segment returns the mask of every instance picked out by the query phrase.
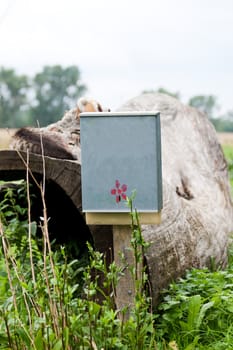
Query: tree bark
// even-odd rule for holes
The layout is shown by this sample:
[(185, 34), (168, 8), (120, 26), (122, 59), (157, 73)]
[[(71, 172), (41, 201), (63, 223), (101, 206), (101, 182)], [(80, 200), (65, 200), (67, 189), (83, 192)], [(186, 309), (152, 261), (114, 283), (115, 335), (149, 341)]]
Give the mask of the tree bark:
[[(49, 157), (44, 157), (44, 164), (42, 156), (35, 154), (30, 154), (28, 166), (30, 170), (37, 180), (42, 181), (45, 168), (46, 191), (46, 202), (49, 207), (49, 212), (53, 217), (51, 221), (55, 221), (54, 230), (58, 232), (53, 232), (53, 236), (66, 236), (70, 238), (85, 241), (85, 237), (89, 242), (91, 233), (95, 248), (99, 251), (105, 254), (107, 262), (110, 263), (113, 259), (113, 251), (112, 230), (112, 226), (102, 226), (94, 225), (85, 227), (84, 216), (82, 212), (81, 181), (81, 166), (80, 162), (61, 159), (57, 159)], [(17, 151), (9, 150), (0, 151), (0, 180), (8, 181), (26, 178), (27, 160), (27, 154), (23, 152), (18, 153)], [(36, 198), (40, 207), (40, 198)], [(67, 195), (71, 201), (69, 201), (64, 197)], [(36, 212), (37, 216), (39, 217), (39, 208)], [(35, 218), (37, 222), (39, 219)], [(76, 214), (74, 208), (76, 208)]]
[(212, 258), (216, 264), (225, 265), (227, 260), (227, 250), (230, 234), (233, 229), (233, 209), (229, 184), (227, 163), (225, 159), (214, 128), (208, 119), (206, 115), (193, 108), (183, 105), (177, 100), (167, 95), (148, 93), (134, 98), (119, 108), (119, 111), (159, 111), (161, 115), (163, 198), (162, 223), (158, 225), (143, 225), (143, 235), (146, 241), (150, 243), (146, 256), (150, 277), (153, 299), (155, 303), (160, 290), (168, 286), (169, 282), (183, 275), (187, 269), (194, 267), (200, 268), (210, 265)]
[[(79, 162), (52, 158), (48, 157), (44, 157), (44, 164), (41, 155), (31, 154), (30, 153), (28, 166), (30, 170), (33, 174), (39, 174), (42, 176), (45, 169), (45, 178), (49, 180), (54, 182), (63, 189), (73, 202), (77, 209), (81, 210), (82, 206), (81, 195), (81, 166)], [(9, 151), (5, 150), (0, 152), (0, 179), (2, 180), (17, 179), (19, 172), (23, 175), (26, 173), (27, 155), (25, 152)]]

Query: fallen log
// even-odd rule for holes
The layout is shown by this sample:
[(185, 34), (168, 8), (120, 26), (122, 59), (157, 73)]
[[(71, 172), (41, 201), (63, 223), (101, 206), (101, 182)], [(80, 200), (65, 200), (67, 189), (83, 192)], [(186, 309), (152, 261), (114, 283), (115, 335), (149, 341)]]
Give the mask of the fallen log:
[[(19, 152), (12, 150), (2, 150), (0, 153), (0, 180), (7, 181), (26, 179), (27, 167), (40, 185), (45, 178), (45, 200), (47, 208), (47, 214), (49, 218), (49, 231), (51, 240), (56, 239), (57, 243), (63, 244), (69, 241), (79, 240), (79, 245), (83, 250), (87, 250), (86, 241), (93, 242), (98, 251), (105, 253), (108, 261), (112, 261), (112, 227), (108, 226), (103, 227), (95, 226), (88, 227), (85, 223), (85, 219), (82, 213), (81, 182), (81, 165), (79, 161), (73, 161), (48, 157), (42, 158), (40, 155), (31, 153), (28, 160), (26, 152)], [(38, 224), (43, 213), (42, 203), (40, 191), (31, 176), (29, 176), (29, 181), (32, 186), (31, 195), (36, 196), (36, 204), (31, 209), (33, 218)], [(11, 187), (12, 186), (9, 182), (5, 187)], [(80, 258), (76, 255), (75, 258)]]
[[(61, 187), (70, 198), (73, 202), (76, 207), (80, 210), (82, 205), (81, 202), (81, 166), (79, 162), (53, 158), (49, 157), (44, 157), (44, 164), (41, 156), (36, 154), (30, 153), (29, 158), (28, 167), (33, 174), (39, 174), (42, 176), (45, 172), (45, 177), (51, 181), (54, 181), (57, 185)], [(19, 152), (12, 150), (4, 150), (0, 152), (0, 180), (8, 180), (17, 179), (20, 173), (24, 178), (25, 177), (27, 166), (27, 156), (26, 152)], [(71, 182), (71, 179), (75, 179), (75, 181)]]
[(201, 268), (209, 265), (213, 259), (216, 265), (225, 266), (227, 259), (227, 251), (230, 235), (233, 229), (233, 209), (228, 176), (228, 167), (221, 148), (218, 142), (216, 133), (207, 116), (195, 109), (184, 105), (176, 99), (164, 94), (147, 93), (137, 97), (127, 102), (119, 108), (119, 111), (159, 111), (161, 115), (162, 159), (163, 189), (163, 200), (162, 221), (161, 225), (143, 225), (143, 234), (146, 241), (151, 244), (146, 254), (154, 303), (156, 301), (161, 289), (168, 286), (169, 282), (183, 275), (187, 269), (194, 267)]

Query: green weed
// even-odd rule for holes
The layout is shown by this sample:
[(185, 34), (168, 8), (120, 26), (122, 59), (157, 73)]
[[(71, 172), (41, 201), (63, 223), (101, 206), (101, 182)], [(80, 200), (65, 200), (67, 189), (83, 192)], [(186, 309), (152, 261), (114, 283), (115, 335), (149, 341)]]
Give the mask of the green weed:
[(157, 336), (161, 339), (167, 339), (167, 341), (174, 339), (177, 343), (180, 349), (208, 349), (208, 347), (212, 349), (220, 349), (225, 348), (219, 344), (223, 344), (227, 350), (233, 343), (233, 335), (232, 331), (233, 317), (233, 266), (229, 265), (227, 269), (223, 271), (221, 270), (212, 272), (207, 269), (200, 270), (196, 269), (187, 272), (185, 278), (181, 279), (176, 283), (172, 283), (168, 291), (164, 292), (163, 300), (159, 306), (160, 316), (157, 322)]
[[(16, 199), (18, 191), (15, 195), (13, 189), (5, 192), (4, 198), (1, 202), (0, 233), (1, 239), (0, 274), (0, 349), (25, 350), (37, 350), (116, 349), (130, 349), (135, 350), (156, 349), (154, 321), (154, 317), (150, 310), (151, 301), (144, 288), (147, 278), (144, 268), (139, 271), (138, 266), (143, 261), (143, 250), (147, 247), (141, 234), (137, 213), (132, 214), (132, 248), (135, 258), (135, 266), (131, 268), (132, 276), (135, 280), (135, 295), (134, 306), (129, 313), (129, 318), (122, 321), (119, 316), (120, 311), (115, 308), (115, 289), (123, 270), (114, 263), (107, 266), (103, 255), (95, 251), (89, 244), (89, 264), (82, 267), (77, 281), (76, 260), (68, 262), (65, 247), (61, 247), (58, 251), (54, 252), (50, 243), (46, 223), (46, 208), (44, 208), (44, 217), (42, 230), (43, 236), (39, 244), (36, 235), (36, 227), (31, 227), (32, 223), (27, 222), (27, 210), (18, 207)], [(23, 182), (21, 191), (28, 194), (28, 189)], [(104, 276), (103, 287), (99, 282), (100, 275)], [(100, 293), (102, 297), (102, 303), (98, 302)], [(81, 286), (82, 294), (77, 293)], [(128, 204), (132, 206), (132, 201)]]

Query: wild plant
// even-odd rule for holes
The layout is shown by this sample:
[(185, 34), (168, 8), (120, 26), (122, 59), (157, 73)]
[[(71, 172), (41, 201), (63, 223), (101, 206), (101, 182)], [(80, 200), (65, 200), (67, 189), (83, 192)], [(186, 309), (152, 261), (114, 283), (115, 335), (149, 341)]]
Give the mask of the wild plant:
[[(148, 278), (145, 269), (140, 269), (146, 244), (143, 239), (137, 213), (133, 211), (133, 203), (129, 200), (132, 223), (132, 248), (135, 259), (135, 266), (131, 266), (131, 272), (135, 282), (135, 295), (134, 306), (130, 311), (130, 317), (123, 321), (119, 318), (119, 312), (115, 305), (115, 296), (116, 286), (123, 271), (113, 262), (108, 266), (102, 253), (96, 252), (89, 243), (89, 264), (80, 268), (81, 278), (77, 281), (76, 260), (68, 261), (65, 247), (60, 247), (59, 251), (53, 251), (49, 236), (45, 201), (43, 211), (43, 219), (41, 223), (42, 235), (41, 242), (36, 236), (36, 223), (30, 221), (30, 214), (27, 209), (19, 207), (16, 200), (17, 196), (10, 190), (1, 202), (1, 210), (0, 233), (1, 237), (0, 278), (0, 349), (35, 349), (39, 350), (80, 349), (155, 349), (155, 338), (154, 319), (151, 309), (151, 300), (145, 289)], [(16, 191), (23, 191), (29, 203), (30, 197), (28, 183), (21, 182)], [(41, 195), (45, 195), (41, 186)], [(99, 277), (103, 276), (102, 285)], [(81, 287), (82, 293), (78, 293)]]
[(233, 300), (233, 285), (232, 281), (233, 275), (232, 263), (225, 270), (218, 270), (213, 272), (207, 269), (200, 270), (196, 269), (187, 272), (186, 276), (175, 283), (172, 283), (167, 291), (164, 291), (163, 299), (158, 308), (160, 312), (157, 322), (157, 331), (156, 336), (158, 341), (162, 339), (167, 339), (167, 342), (172, 339), (176, 341), (180, 349), (231, 349), (233, 338), (232, 326), (233, 318), (233, 310), (232, 306)]

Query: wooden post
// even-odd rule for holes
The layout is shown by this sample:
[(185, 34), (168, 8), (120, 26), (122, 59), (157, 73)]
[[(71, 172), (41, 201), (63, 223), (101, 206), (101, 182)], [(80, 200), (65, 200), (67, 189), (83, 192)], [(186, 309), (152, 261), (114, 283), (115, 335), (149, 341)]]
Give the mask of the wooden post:
[[(137, 278), (141, 278), (142, 268), (143, 270), (143, 264), (135, 260), (134, 251), (131, 242), (132, 237), (131, 218), (129, 213), (86, 213), (86, 223), (92, 225), (100, 225), (113, 224), (113, 242), (114, 260), (117, 266), (123, 270), (116, 287), (116, 295), (115, 302), (117, 310), (119, 310), (119, 316), (121, 320), (125, 320), (129, 318), (130, 312), (134, 305), (136, 290), (135, 279), (136, 275), (131, 272), (137, 265)], [(148, 223), (159, 224), (161, 221), (161, 212), (156, 213), (139, 213), (139, 220), (141, 224)], [(137, 248), (141, 250), (141, 247)]]
[[(130, 270), (135, 266), (135, 262), (134, 253), (131, 246), (131, 227), (128, 225), (113, 225), (113, 239), (114, 255), (114, 259), (117, 265), (123, 269), (122, 274), (116, 288), (116, 306), (119, 311), (126, 307), (127, 308), (125, 316), (128, 318), (130, 310), (134, 304), (135, 290), (135, 286), (134, 279)], [(120, 316), (122, 319), (122, 314), (120, 311)]]

